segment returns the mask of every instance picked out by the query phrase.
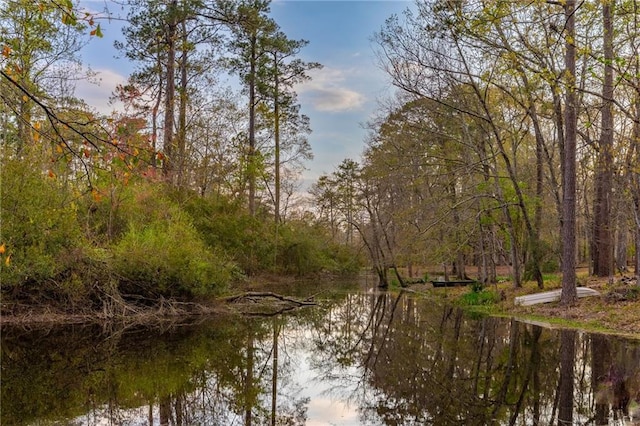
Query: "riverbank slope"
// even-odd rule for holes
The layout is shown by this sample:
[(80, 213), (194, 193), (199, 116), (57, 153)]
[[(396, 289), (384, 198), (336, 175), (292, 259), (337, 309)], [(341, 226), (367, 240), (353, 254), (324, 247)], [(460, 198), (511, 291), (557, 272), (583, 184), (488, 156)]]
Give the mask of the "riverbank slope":
[(429, 285), (421, 284), (410, 286), (412, 290), (428, 294), (455, 304), (462, 305), (469, 309), (492, 315), (509, 316), (551, 327), (568, 327), (592, 331), (624, 335), (640, 339), (640, 286), (633, 280), (619, 276), (612, 280), (582, 275), (579, 278), (579, 285), (597, 290), (601, 296), (581, 298), (571, 307), (560, 306), (559, 302), (555, 302), (528, 306), (519, 306), (514, 303), (515, 297), (562, 288), (559, 278), (549, 279), (544, 290), (539, 290), (534, 282), (525, 283), (522, 288), (514, 288), (512, 282), (506, 281), (488, 286), (481, 291), (493, 293), (493, 297), (481, 298), (473, 298), (481, 302), (477, 304), (470, 304), (468, 294), (474, 291), (471, 287), (458, 287), (429, 289)]

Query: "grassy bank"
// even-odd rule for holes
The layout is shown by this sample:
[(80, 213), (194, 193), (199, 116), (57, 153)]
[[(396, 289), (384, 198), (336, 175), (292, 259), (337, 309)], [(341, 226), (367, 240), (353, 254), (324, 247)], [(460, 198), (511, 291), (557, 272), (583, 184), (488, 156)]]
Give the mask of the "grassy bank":
[(566, 327), (590, 331), (623, 335), (640, 339), (640, 285), (622, 282), (620, 275), (611, 282), (606, 278), (587, 277), (584, 273), (579, 273), (579, 285), (598, 290), (601, 295), (579, 299), (575, 305), (570, 307), (562, 307), (558, 302), (528, 306), (517, 306), (514, 302), (516, 297), (560, 288), (560, 276), (556, 275), (547, 277), (545, 290), (539, 290), (534, 282), (526, 282), (522, 288), (517, 289), (506, 279), (499, 283), (488, 286), (481, 290), (468, 287), (436, 288), (430, 290), (428, 285), (416, 285), (411, 288), (421, 293), (428, 292), (430, 297), (436, 297), (451, 303), (463, 306), (467, 309), (491, 315), (513, 317), (549, 327)]

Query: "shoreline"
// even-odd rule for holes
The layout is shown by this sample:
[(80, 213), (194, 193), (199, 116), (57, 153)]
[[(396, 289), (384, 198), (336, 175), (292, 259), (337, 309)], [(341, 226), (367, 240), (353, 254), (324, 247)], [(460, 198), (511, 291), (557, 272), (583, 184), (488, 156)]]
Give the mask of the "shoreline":
[[(575, 305), (568, 307), (563, 307), (557, 302), (526, 306), (515, 305), (514, 300), (519, 296), (559, 289), (560, 284), (550, 283), (541, 291), (533, 282), (524, 283), (522, 288), (515, 289), (510, 281), (488, 285), (485, 290), (501, 295), (501, 300), (493, 304), (479, 305), (463, 305), (462, 296), (472, 290), (466, 287), (450, 287), (442, 289), (428, 289), (429, 285), (420, 284), (409, 286), (411, 290), (426, 297), (435, 297), (460, 306), (466, 310), (487, 315), (513, 318), (523, 322), (544, 324), (552, 328), (567, 328), (619, 336), (627, 338), (640, 339), (640, 297), (630, 300), (616, 300), (610, 296), (614, 288), (608, 278), (584, 277), (579, 285), (600, 291), (600, 295), (578, 299)], [(640, 294), (640, 284), (634, 292)]]
[[(522, 288), (515, 289), (509, 281), (490, 285), (482, 291), (491, 291), (500, 295), (501, 300), (494, 303), (481, 305), (464, 305), (461, 298), (472, 290), (468, 287), (433, 288), (430, 284), (413, 284), (404, 289), (420, 297), (428, 298), (459, 306), (468, 311), (493, 316), (513, 318), (517, 320), (554, 329), (567, 328), (620, 336), (625, 338), (640, 339), (640, 297), (630, 300), (615, 300), (610, 297), (612, 286), (606, 278), (586, 277), (580, 285), (598, 290), (602, 295), (579, 299), (573, 307), (561, 307), (558, 302), (527, 306), (516, 306), (513, 300), (519, 296), (557, 289), (559, 285), (551, 283), (543, 290), (538, 290), (534, 283), (525, 283)], [(11, 306), (3, 303), (0, 318), (0, 327), (19, 327), (34, 328), (59, 325), (100, 324), (147, 325), (188, 321), (209, 316), (243, 314), (242, 306), (225, 303), (224, 297), (191, 302), (163, 301), (157, 305), (141, 307), (133, 305), (125, 306), (117, 315), (99, 310), (92, 311), (88, 309), (69, 312), (49, 306)], [(246, 286), (243, 290), (270, 287), (267, 283), (257, 284)], [(291, 280), (285, 280), (285, 286), (293, 284)], [(265, 302), (264, 307), (275, 306)], [(401, 290), (397, 288), (389, 291)]]

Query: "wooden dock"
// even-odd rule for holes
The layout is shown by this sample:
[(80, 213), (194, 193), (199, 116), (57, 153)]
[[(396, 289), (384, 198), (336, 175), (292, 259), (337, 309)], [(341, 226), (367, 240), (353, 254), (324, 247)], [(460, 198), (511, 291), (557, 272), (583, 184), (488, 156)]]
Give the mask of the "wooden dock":
[[(545, 292), (516, 297), (514, 300), (515, 305), (527, 306), (532, 305), (559, 301), (561, 296), (561, 289)], [(601, 294), (597, 291), (586, 287), (577, 287), (577, 297), (582, 298), (592, 296), (598, 296)]]

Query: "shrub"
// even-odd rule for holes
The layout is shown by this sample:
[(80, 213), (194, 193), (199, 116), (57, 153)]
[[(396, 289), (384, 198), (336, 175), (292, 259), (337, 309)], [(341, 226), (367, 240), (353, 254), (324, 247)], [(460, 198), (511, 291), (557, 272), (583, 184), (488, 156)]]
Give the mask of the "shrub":
[(322, 271), (327, 272), (346, 274), (358, 271), (362, 264), (362, 259), (352, 248), (333, 242), (322, 228), (312, 227), (301, 221), (291, 221), (283, 226), (280, 231), (281, 249), (278, 259), (280, 268), (285, 272), (305, 275)]
[(127, 295), (133, 293), (151, 297), (164, 296), (170, 297), (177, 296), (188, 297), (209, 295), (221, 292), (229, 283), (234, 272), (234, 266), (225, 260), (224, 256), (215, 254), (198, 236), (187, 215), (174, 206), (165, 212), (162, 220), (157, 216), (146, 226), (132, 223), (128, 230), (114, 248), (112, 264), (115, 273), (120, 281), (120, 290)]
[(496, 303), (500, 301), (500, 296), (493, 291), (485, 290), (475, 291), (473, 290), (461, 296), (460, 301), (461, 304), (469, 306), (490, 305)]
[(237, 203), (223, 197), (200, 198), (195, 196), (185, 200), (182, 206), (190, 215), (197, 230), (209, 247), (225, 250), (243, 270), (250, 274), (268, 271), (290, 274), (305, 275), (321, 271), (348, 273), (357, 271), (362, 263), (361, 258), (350, 248), (332, 242), (325, 231), (302, 221), (291, 220), (276, 227), (271, 217), (252, 217)]
[(107, 245), (112, 241), (117, 241), (126, 233), (132, 224), (141, 226), (149, 222), (166, 220), (170, 218), (167, 214), (176, 204), (171, 201), (166, 194), (171, 188), (159, 182), (149, 182), (142, 179), (132, 179), (128, 185), (120, 185), (114, 188), (103, 188), (95, 190), (98, 195), (85, 197), (84, 214), (83, 220), (91, 237), (99, 243)]
[(58, 286), (55, 282), (60, 280), (67, 272), (75, 266), (79, 257), (83, 257), (82, 248), (85, 244), (76, 216), (76, 207), (68, 190), (53, 179), (42, 175), (35, 167), (26, 167), (23, 161), (5, 159), (2, 163), (2, 173), (0, 221), (2, 225), (2, 234), (0, 238), (0, 245), (4, 245), (0, 270), (0, 281), (5, 292), (10, 289), (12, 295), (16, 296), (25, 291), (44, 293), (47, 285)]
[(216, 250), (221, 250), (228, 254), (246, 273), (251, 274), (272, 268), (274, 256), (274, 233), (272, 223), (267, 223), (256, 217), (251, 217), (246, 210), (237, 203), (222, 196), (205, 198), (196, 196), (188, 198), (181, 203), (182, 207), (191, 217), (196, 229), (208, 246)]

